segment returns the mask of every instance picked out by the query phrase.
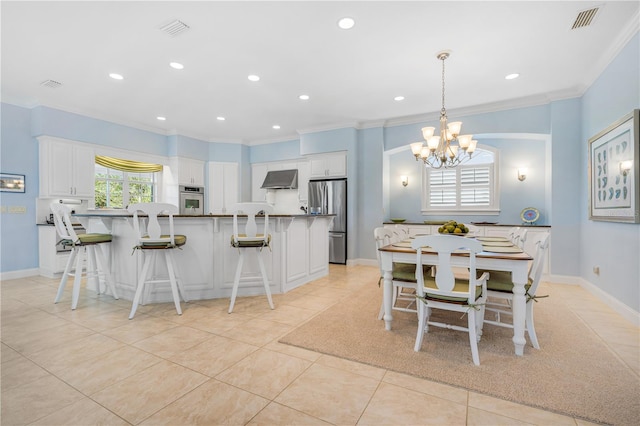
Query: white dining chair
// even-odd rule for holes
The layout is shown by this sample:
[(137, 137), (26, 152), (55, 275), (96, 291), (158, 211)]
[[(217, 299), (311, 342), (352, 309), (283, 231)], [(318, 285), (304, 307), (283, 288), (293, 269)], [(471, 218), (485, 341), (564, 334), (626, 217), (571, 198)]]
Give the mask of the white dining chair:
[[(421, 349), (424, 334), (429, 332), (429, 326), (433, 326), (468, 332), (473, 364), (480, 365), (478, 346), (481, 337), (487, 294), (487, 285), (488, 273), (483, 273), (480, 278), (476, 278), (476, 253), (482, 252), (482, 244), (477, 240), (448, 235), (431, 235), (415, 238), (410, 245), (416, 250), (416, 265), (424, 265), (422, 248), (427, 247), (437, 254), (437, 260), (433, 263), (436, 267), (435, 278), (424, 274), (422, 268), (416, 268), (418, 302), (418, 313), (419, 321), (414, 349), (417, 353)], [(467, 315), (467, 327), (430, 320), (433, 309), (460, 312)], [(470, 273), (466, 279), (456, 278), (451, 262), (452, 253), (457, 250), (463, 250), (468, 253), (463, 266), (469, 269)]]

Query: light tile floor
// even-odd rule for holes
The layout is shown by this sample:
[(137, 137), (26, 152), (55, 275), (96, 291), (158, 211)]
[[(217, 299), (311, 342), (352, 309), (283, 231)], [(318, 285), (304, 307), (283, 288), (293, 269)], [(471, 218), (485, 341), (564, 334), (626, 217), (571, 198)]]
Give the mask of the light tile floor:
[[(583, 421), (444, 385), (278, 343), (279, 338), (332, 305), (358, 291), (375, 289), (378, 278), (378, 268), (361, 266), (349, 267), (331, 265), (329, 276), (282, 295), (273, 295), (277, 309), (269, 310), (265, 297), (238, 298), (233, 315), (227, 314), (228, 300), (206, 300), (183, 304), (183, 316), (177, 316), (172, 303), (141, 306), (133, 320), (127, 320), (130, 302), (83, 290), (77, 311), (71, 311), (69, 291), (58, 305), (53, 302), (58, 281), (37, 276), (1, 282), (1, 425), (190, 425), (245, 424), (256, 425), (371, 425), (390, 424), (491, 425), (548, 424), (587, 425)], [(640, 375), (640, 336), (637, 328), (580, 287), (559, 284), (556, 289), (589, 327), (636, 373)]]

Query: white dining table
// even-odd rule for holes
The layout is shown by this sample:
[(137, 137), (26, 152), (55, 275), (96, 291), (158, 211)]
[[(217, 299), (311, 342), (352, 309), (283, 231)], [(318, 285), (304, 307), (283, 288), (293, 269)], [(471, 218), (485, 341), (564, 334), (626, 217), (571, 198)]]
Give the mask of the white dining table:
[[(481, 270), (493, 270), (510, 272), (514, 283), (512, 308), (514, 332), (513, 339), (516, 355), (523, 356), (525, 343), (525, 322), (526, 306), (525, 285), (528, 281), (529, 262), (534, 259), (526, 252), (514, 253), (497, 253), (484, 251), (476, 255), (476, 269)], [(392, 272), (392, 266), (394, 262), (416, 264), (416, 251), (411, 248), (401, 244), (390, 244), (379, 249), (384, 286), (383, 300), (384, 308), (384, 320), (386, 330), (391, 330), (393, 318), (392, 313), (393, 295)], [(451, 259), (452, 267), (468, 267), (468, 254), (453, 253)], [(424, 248), (422, 258), (424, 264), (437, 264), (437, 253)]]

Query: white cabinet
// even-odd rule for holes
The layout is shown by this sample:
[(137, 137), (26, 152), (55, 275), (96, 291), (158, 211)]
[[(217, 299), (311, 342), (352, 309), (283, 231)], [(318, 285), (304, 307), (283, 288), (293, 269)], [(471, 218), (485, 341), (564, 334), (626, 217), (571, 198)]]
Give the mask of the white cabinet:
[(314, 155), (309, 157), (310, 167), (310, 178), (321, 178), (346, 177), (347, 173), (346, 166), (346, 153), (334, 153), (332, 154), (328, 154)]
[(266, 189), (261, 189), (261, 187), (268, 171), (268, 163), (260, 163), (258, 164), (252, 164), (251, 180), (252, 184), (252, 188), (251, 197), (252, 201), (257, 202), (264, 202), (266, 199)]
[(178, 159), (178, 178), (179, 184), (184, 185), (204, 186), (204, 162), (199, 160), (190, 159), (182, 157)]
[(308, 185), (310, 178), (310, 165), (308, 161), (300, 161), (297, 163), (298, 173), (298, 181), (299, 201), (306, 204), (308, 197)]
[(238, 163), (209, 162), (209, 177), (207, 189), (208, 191), (208, 200), (209, 212), (215, 214), (223, 214), (227, 213), (232, 205), (238, 202), (238, 197), (239, 167)]
[(39, 137), (40, 169), (40, 197), (66, 197), (90, 199), (94, 197), (95, 167), (95, 155), (93, 149), (83, 144), (60, 140), (48, 137)]

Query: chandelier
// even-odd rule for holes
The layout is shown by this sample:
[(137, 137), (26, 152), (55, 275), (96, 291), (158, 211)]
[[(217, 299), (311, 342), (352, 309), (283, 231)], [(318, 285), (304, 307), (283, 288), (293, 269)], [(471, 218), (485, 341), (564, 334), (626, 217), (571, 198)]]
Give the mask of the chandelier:
[(435, 127), (425, 127), (421, 129), (423, 137), (426, 142), (426, 146), (421, 142), (411, 143), (411, 150), (417, 161), (421, 158), (425, 165), (434, 168), (452, 168), (470, 159), (476, 148), (477, 141), (472, 139), (472, 135), (459, 135), (463, 122), (452, 122), (448, 123), (445, 105), (445, 61), (451, 54), (447, 51), (438, 53), (437, 58), (442, 61), (442, 107), (440, 117), (440, 130), (439, 135), (434, 135), (435, 131)]

